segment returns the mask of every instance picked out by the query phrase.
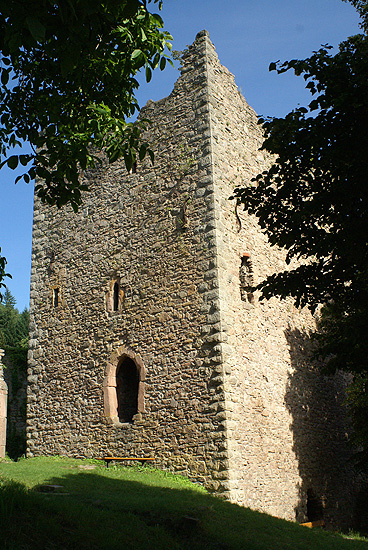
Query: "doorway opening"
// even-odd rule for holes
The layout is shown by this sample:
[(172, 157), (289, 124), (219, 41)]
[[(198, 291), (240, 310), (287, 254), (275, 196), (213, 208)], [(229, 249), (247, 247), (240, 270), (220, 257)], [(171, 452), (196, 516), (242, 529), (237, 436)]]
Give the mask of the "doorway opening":
[(307, 517), (309, 522), (323, 520), (323, 504), (321, 499), (317, 497), (317, 496), (312, 489), (307, 489)]

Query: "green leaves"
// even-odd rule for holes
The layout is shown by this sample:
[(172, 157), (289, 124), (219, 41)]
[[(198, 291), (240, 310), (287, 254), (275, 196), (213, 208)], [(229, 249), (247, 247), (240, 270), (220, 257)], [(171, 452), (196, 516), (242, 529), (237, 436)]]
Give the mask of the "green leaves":
[[(152, 71), (159, 66), (162, 71), (166, 64), (166, 48), (170, 51), (172, 38), (163, 28), (161, 17), (148, 11), (146, 2), (131, 0), (120, 2), (84, 2), (73, 0), (62, 2), (14, 0), (3, 4), (1, 14), (2, 19), (0, 83), (0, 168), (6, 165), (11, 169), (24, 167), (24, 173), (15, 177), (16, 183), (23, 179), (26, 184), (37, 177), (36, 192), (43, 202), (60, 207), (69, 203), (76, 212), (82, 201), (82, 193), (88, 190), (80, 181), (80, 171), (95, 167), (101, 160), (100, 151), (104, 150), (110, 163), (120, 158), (124, 159), (128, 171), (138, 157), (142, 162), (148, 153), (152, 163), (155, 156), (140, 139), (140, 132), (144, 124), (127, 124), (125, 120), (139, 109), (135, 94), (138, 84), (136, 75), (139, 70), (144, 70), (148, 83), (152, 77)], [(21, 145), (25, 140), (31, 143), (34, 153), (29, 155), (10, 154), (14, 147)], [(6, 259), (0, 256), (0, 288), (4, 285)]]
[(40, 42), (44, 41), (45, 37), (46, 30), (44, 26), (44, 25), (41, 24), (39, 20), (32, 16), (28, 16), (25, 21), (26, 21), (26, 25), (30, 32), (36, 42)]
[(145, 157), (147, 150), (147, 144), (142, 144), (139, 151), (139, 160), (142, 161)]
[(3, 86), (6, 86), (8, 83), (9, 79), (10, 69), (7, 69), (3, 68), (1, 74), (1, 82)]
[(75, 60), (72, 58), (68, 57), (61, 60), (60, 65), (61, 69), (61, 73), (64, 78), (66, 78), (70, 72), (74, 69), (75, 65)]
[(8, 158), (7, 163), (8, 167), (13, 170), (17, 168), (19, 160), (18, 157), (19, 156), (13, 155), (12, 156)]
[[(3, 295), (1, 291), (1, 287), (2, 288), (6, 287), (5, 283), (3, 283), (3, 280), (7, 277), (11, 278), (11, 274), (6, 273), (5, 268), (7, 261), (6, 263), (6, 258), (0, 255), (0, 300), (1, 302), (3, 299)], [(1, 247), (0, 249), (0, 253), (1, 255)]]
[(335, 55), (327, 44), (306, 59), (271, 63), (270, 69), (282, 73), (290, 70), (303, 77), (313, 98), (308, 106), (296, 108), (284, 117), (261, 120), (265, 135), (263, 148), (275, 156), (274, 164), (266, 171), (254, 177), (252, 186), (235, 189), (234, 196), (243, 203), (245, 211), (256, 215), (271, 244), (286, 249), (288, 263), (297, 260), (303, 264), (288, 271), (274, 274), (259, 284), (259, 288), (266, 299), (274, 295), (281, 297), (292, 296), (297, 306), (308, 306), (313, 312), (319, 304), (325, 304), (325, 314), (320, 325), (319, 350), (325, 358), (329, 357), (331, 368), (342, 368), (351, 372), (367, 370), (366, 358), (368, 354), (366, 334), (368, 323), (368, 199), (367, 191), (368, 110), (368, 38), (365, 34), (352, 37), (341, 44)]
[[(2, 61), (0, 80), (0, 151), (2, 163), (12, 169), (25, 167), (25, 174), (16, 177), (17, 183), (22, 177), (26, 183), (38, 176), (36, 191), (42, 200), (59, 207), (69, 202), (75, 210), (81, 205), (83, 187), (80, 182), (80, 171), (96, 165), (101, 160), (96, 151), (104, 150), (110, 163), (123, 157), (129, 170), (138, 155), (142, 162), (146, 154), (153, 155), (140, 141), (140, 125), (128, 125), (125, 120), (137, 111), (138, 105), (135, 95), (138, 83), (135, 77), (139, 70), (145, 70), (146, 81), (151, 81), (154, 68), (164, 69), (166, 63), (165, 50), (170, 48), (171, 35), (162, 30), (163, 24), (161, 17), (150, 13), (143, 2), (136, 0), (118, 3), (86, 3), (73, 0), (64, 3), (40, 2), (37, 6), (24, 0), (15, 0), (4, 6), (2, 14), (5, 23), (2, 39)], [(34, 155), (13, 155), (11, 149), (24, 141), (30, 141), (34, 150)], [(9, 82), (10, 75), (15, 78), (13, 88)]]
[(20, 162), (22, 166), (26, 166), (32, 159), (33, 157), (30, 155), (19, 155), (19, 162)]
[(135, 49), (131, 55), (131, 61), (133, 62), (134, 66), (138, 68), (142, 66), (143, 65), (145, 61), (145, 57), (142, 51), (138, 49)]

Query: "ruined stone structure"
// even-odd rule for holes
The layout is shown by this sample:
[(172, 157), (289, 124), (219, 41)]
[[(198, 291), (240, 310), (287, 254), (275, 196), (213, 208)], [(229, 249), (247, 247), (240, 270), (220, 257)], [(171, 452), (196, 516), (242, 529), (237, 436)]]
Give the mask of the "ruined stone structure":
[(3, 376), (7, 389), (7, 407), (6, 430), (6, 452), (9, 457), (13, 459), (17, 459), (25, 454), (26, 450), (26, 419), (27, 397), (27, 372), (26, 357), (23, 364), (19, 362), (12, 362), (11, 358), (5, 354), (3, 358), (4, 367)]
[(6, 436), (7, 414), (7, 402), (8, 388), (3, 376), (3, 369), (2, 358), (4, 355), (4, 351), (0, 348), (0, 458), (5, 457), (6, 443)]
[(234, 200), (229, 200), (235, 185), (249, 185), (251, 178), (268, 166), (270, 159), (258, 149), (263, 141), (256, 115), (238, 90), (233, 75), (220, 64), (207, 32), (202, 31), (184, 54), (181, 75), (169, 97), (146, 105), (142, 115), (152, 121), (146, 137), (155, 153), (155, 167), (147, 160), (136, 165), (128, 175), (123, 163), (102, 166), (83, 175), (91, 189), (78, 215), (67, 208), (57, 211), (35, 201), (31, 298), (31, 331), (28, 385), (28, 455), (57, 454), (85, 457), (108, 455), (154, 456), (157, 466), (181, 472), (205, 484), (210, 489), (238, 503), (291, 520), (323, 519), (330, 524), (351, 519), (354, 485), (349, 468), (343, 400), (343, 379), (323, 377), (308, 360), (309, 334), (315, 323), (308, 311), (297, 310), (290, 301), (259, 301), (251, 286), (272, 272), (285, 268), (283, 252), (270, 246), (253, 218), (236, 209)]

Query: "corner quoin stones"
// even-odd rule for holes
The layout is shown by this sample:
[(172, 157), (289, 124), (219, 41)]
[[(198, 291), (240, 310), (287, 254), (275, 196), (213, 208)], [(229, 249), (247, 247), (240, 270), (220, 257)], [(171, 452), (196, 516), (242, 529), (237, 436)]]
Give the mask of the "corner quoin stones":
[[(327, 524), (350, 522), (355, 488), (348, 462), (342, 379), (323, 377), (308, 361), (309, 332), (315, 323), (308, 311), (297, 310), (289, 300), (261, 302), (246, 287), (285, 266), (284, 253), (268, 244), (254, 218), (235, 211), (235, 202), (229, 199), (235, 186), (249, 184), (252, 177), (270, 165), (270, 159), (259, 149), (263, 138), (254, 112), (237, 89), (233, 75), (221, 65), (207, 32), (202, 30), (184, 54), (181, 75), (169, 97), (146, 105), (141, 114), (151, 122), (145, 137), (155, 152), (155, 166), (144, 160), (129, 175), (121, 161), (109, 166), (102, 157), (102, 166), (83, 175), (90, 188), (77, 215), (68, 207), (56, 212), (35, 198), (31, 291), (27, 434), (27, 455), (52, 454), (86, 457), (109, 455), (155, 456), (157, 466), (183, 473), (231, 501), (287, 519), (305, 521), (310, 517), (310, 494), (318, 501)], [(120, 422), (117, 416), (114, 377), (123, 357), (133, 361), (140, 373), (138, 408), (131, 422)]]

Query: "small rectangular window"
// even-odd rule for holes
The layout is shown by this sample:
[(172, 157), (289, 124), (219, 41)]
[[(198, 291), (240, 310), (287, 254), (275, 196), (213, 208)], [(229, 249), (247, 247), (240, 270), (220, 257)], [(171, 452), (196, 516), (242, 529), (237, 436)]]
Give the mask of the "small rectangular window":
[(120, 299), (120, 286), (118, 282), (115, 282), (113, 289), (113, 311), (118, 311), (119, 307)]
[(57, 308), (59, 306), (60, 298), (60, 290), (59, 288), (55, 288), (54, 290), (53, 288), (53, 307)]

